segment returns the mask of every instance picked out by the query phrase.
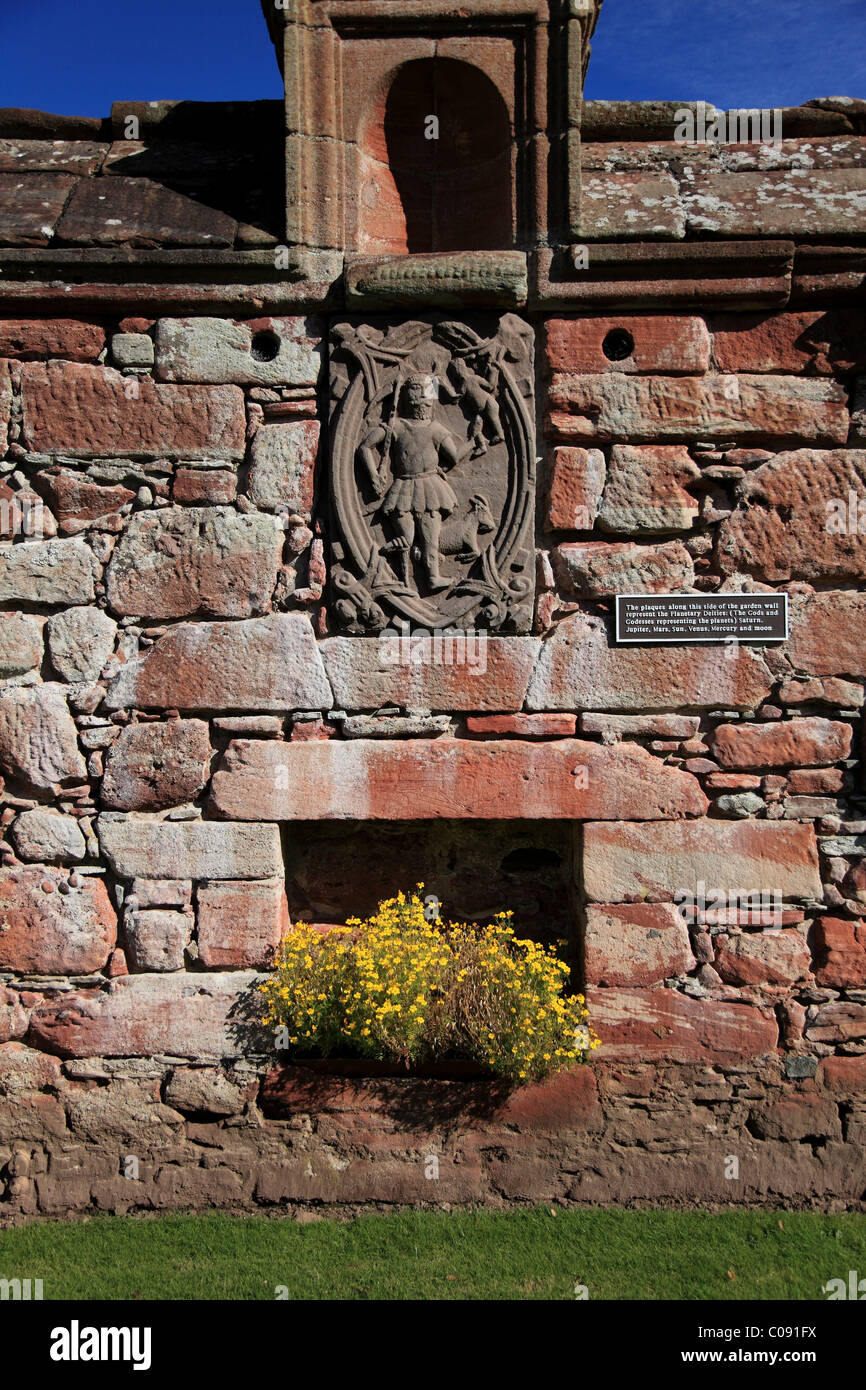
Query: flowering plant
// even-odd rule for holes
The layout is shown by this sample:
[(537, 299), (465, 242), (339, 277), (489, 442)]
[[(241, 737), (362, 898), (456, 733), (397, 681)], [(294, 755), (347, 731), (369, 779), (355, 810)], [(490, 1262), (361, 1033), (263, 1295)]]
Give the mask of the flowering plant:
[(456, 1055), (477, 1061), (495, 1073), (516, 1082), (534, 1080), (586, 1060), (599, 1043), (588, 1022), (584, 996), (563, 994), (570, 968), (549, 948), (515, 935), (512, 913), (502, 912), (488, 925), (427, 921), (419, 884), (416, 892), (382, 902), (372, 918), (356, 919), (324, 933), (302, 922), (294, 926), (279, 946), (273, 976), (260, 987), (266, 1001), (265, 1024), (280, 1026), (291, 1049), (326, 1056), (340, 1048), (366, 1058), (398, 1060), (405, 1065)]

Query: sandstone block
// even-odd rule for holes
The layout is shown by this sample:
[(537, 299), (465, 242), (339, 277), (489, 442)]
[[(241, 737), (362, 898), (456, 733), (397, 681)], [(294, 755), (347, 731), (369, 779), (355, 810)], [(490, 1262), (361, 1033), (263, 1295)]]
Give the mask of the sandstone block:
[(528, 710), (659, 711), (674, 709), (753, 708), (770, 694), (773, 680), (761, 654), (742, 645), (736, 653), (710, 648), (664, 646), (656, 648), (612, 648), (603, 619), (578, 614), (560, 623), (551, 638), (543, 644), (525, 696)]
[(283, 880), (260, 883), (255, 882), (202, 884), (198, 891), (198, 932), (199, 958), (206, 967), (218, 969), (264, 968), (272, 965), (276, 948), (291, 926)]
[(815, 836), (811, 826), (768, 822), (738, 822), (707, 819), (676, 824), (600, 823), (584, 827), (583, 866), (585, 888), (589, 901), (605, 903), (673, 899), (679, 893), (694, 893), (698, 884), (706, 884), (708, 897), (714, 891), (743, 895), (757, 891), (778, 891), (783, 899), (813, 899), (822, 897)]
[(277, 518), (258, 514), (244, 515), (226, 507), (191, 507), (141, 513), (133, 517), (114, 551), (106, 573), (106, 594), (114, 612), (160, 619), (199, 615), (210, 617), (249, 617), (268, 610), (282, 558), (284, 535)]
[(40, 667), (42, 659), (42, 622), (36, 618), (19, 613), (0, 614), (0, 680), (24, 674)]
[(231, 743), (213, 780), (212, 803), (218, 814), (240, 820), (346, 819), (423, 820), (446, 818), (513, 819), (596, 819), (628, 814), (660, 819), (702, 815), (707, 803), (695, 778), (664, 765), (638, 745), (604, 746), (572, 740), (545, 742), (437, 739), (396, 744), (369, 740), (280, 743), (258, 739)]
[(99, 323), (71, 318), (25, 319), (0, 319), (0, 357), (38, 360), (45, 358), (65, 358), (73, 362), (94, 363), (105, 345), (105, 330)]
[(204, 976), (180, 972), (169, 975), (132, 975), (111, 981), (104, 990), (73, 993), (43, 1004), (34, 1011), (31, 1022), (34, 1044), (65, 1057), (141, 1057), (163, 1053), (190, 1058), (239, 1056), (249, 1049), (250, 1028), (241, 1021), (243, 1001), (248, 1000), (257, 978), (253, 972), (234, 972)]
[(555, 573), (564, 592), (583, 597), (602, 598), (625, 593), (668, 593), (690, 590), (694, 581), (694, 568), (691, 555), (679, 541), (665, 545), (647, 546), (630, 543), (580, 542), (563, 544), (554, 550), (551, 557)]
[(256, 433), (252, 443), (248, 495), (257, 506), (268, 509), (287, 508), (291, 513), (310, 514), (313, 503), (314, 474), (320, 431), (318, 420), (303, 420), (294, 422), (262, 425)]
[(684, 447), (672, 446), (646, 448), (617, 445), (612, 449), (605, 488), (598, 517), (601, 530), (655, 533), (690, 529), (699, 509), (697, 500), (687, 490), (688, 484), (700, 476), (700, 471)]
[(585, 935), (585, 964), (587, 985), (611, 986), (649, 986), (660, 982), (665, 978), (687, 973), (695, 968), (696, 962), (691, 950), (688, 930), (682, 916), (674, 905), (665, 903), (592, 906), (588, 908)]
[[(697, 316), (650, 315), (637, 317), (589, 317), (548, 319), (544, 326), (546, 362), (550, 371), (575, 373), (624, 372), (635, 374), (672, 374), (697, 375), (707, 371), (709, 366), (710, 338), (705, 321)], [(633, 341), (633, 349), (622, 357), (618, 352), (625, 352), (628, 337)], [(613, 342), (612, 335), (617, 335), (617, 343)]]
[(790, 601), (790, 633), (788, 643), (782, 650), (790, 668), (804, 675), (827, 676), (844, 676), (860, 679), (866, 678), (866, 594), (828, 591), (806, 596), (794, 596)]
[(114, 650), (117, 631), (117, 624), (99, 608), (81, 606), (68, 609), (51, 617), (47, 622), (48, 651), (54, 669), (61, 678), (72, 683), (90, 683), (96, 680)]
[(735, 724), (719, 726), (712, 736), (712, 754), (727, 769), (745, 769), (769, 767), (803, 767), (829, 765), (848, 757), (851, 748), (852, 730), (850, 725), (819, 717), (809, 718), (794, 718), (789, 720), (757, 724)]
[(181, 1067), (172, 1071), (165, 1086), (165, 1100), (167, 1105), (182, 1112), (227, 1116), (241, 1113), (245, 1103), (244, 1092), (221, 1070), (214, 1068), (197, 1068)]
[(22, 367), (22, 392), (25, 438), (28, 448), (42, 453), (62, 452), (86, 458), (103, 457), (243, 458), (245, 447), (245, 419), (243, 394), (237, 386), (173, 386), (146, 379), (131, 379), (112, 369), (55, 361), (47, 364), (31, 363)]
[(536, 637), (470, 638), (454, 648), (456, 658), (449, 664), (437, 664), (431, 639), (417, 635), (411, 638), (328, 638), (318, 648), (333, 689), (336, 706), (346, 710), (376, 710), (389, 703), (411, 709), (508, 712), (520, 710), (541, 645)]
[(756, 237), (789, 237), (842, 236), (854, 233), (862, 226), (866, 194), (866, 168), (825, 169), (800, 169), (779, 171), (698, 173), (694, 179), (681, 185), (682, 198), (690, 232)]
[(134, 912), (129, 915), (126, 922), (127, 945), (132, 968), (140, 972), (170, 972), (182, 970), (184, 965), (184, 953), (191, 937), (192, 917), (176, 911), (155, 909)]
[(814, 958), (815, 976), (819, 985), (834, 988), (862, 989), (866, 984), (866, 925), (863, 921), (823, 917), (814, 923), (811, 942)]
[(106, 708), (178, 709), (184, 711), (251, 711), (328, 710), (333, 702), (309, 618), (298, 614), (281, 614), (259, 619), (231, 622), (181, 624), (162, 637), (142, 658), (128, 664), (111, 684), (106, 698)]
[(804, 1094), (774, 1101), (766, 1105), (756, 1107), (752, 1114), (751, 1123), (754, 1132), (762, 1139), (785, 1141), (796, 1144), (812, 1139), (841, 1139), (842, 1133), (838, 1107), (834, 1102), (816, 1095)]
[(0, 690), (0, 771), (38, 791), (50, 791), (62, 783), (72, 781), (81, 782), (87, 775), (86, 765), (78, 747), (76, 729), (60, 687), (51, 685), (6, 688)]
[(299, 317), (272, 318), (243, 322), (210, 317), (159, 319), (156, 340), (156, 375), (160, 381), (273, 386), (315, 386), (320, 368), (322, 326), (316, 320)]
[(732, 936), (721, 934), (714, 939), (715, 953), (714, 968), (726, 983), (742, 986), (760, 986), (789, 987), (807, 976), (810, 968), (810, 958), (803, 935), (795, 929), (758, 933), (748, 933)]
[(614, 989), (594, 988), (587, 992), (592, 1023), (602, 1040), (602, 1055), (609, 1060), (647, 1059), (714, 1064), (734, 1063), (773, 1053), (778, 1044), (778, 1027), (773, 1017), (747, 1005), (694, 999), (671, 989)]
[(38, 861), (48, 863), (73, 863), (85, 859), (86, 843), (75, 817), (63, 815), (49, 809), (35, 808), (18, 815), (13, 827), (12, 836), (19, 857), (27, 861)]
[(94, 596), (92, 551), (78, 540), (47, 540), (0, 546), (0, 602), (22, 602), (47, 605), (73, 605), (90, 603)]
[(515, 714), (501, 715), (469, 716), (466, 722), (467, 731), (472, 734), (485, 735), (511, 736), (525, 739), (538, 738), (574, 738), (576, 731), (576, 719), (574, 715), (560, 714)]
[(272, 825), (236, 825), (213, 822), (163, 822), (140, 819), (118, 820), (102, 814), (96, 822), (100, 847), (115, 873), (124, 878), (177, 878), (179, 873), (191, 879), (260, 879), (273, 877), (282, 873), (282, 858), (278, 828)]
[[(116, 940), (116, 919), (103, 879), (87, 876), (79, 887), (64, 895), (56, 891), (62, 876), (55, 871), (31, 866), (0, 870), (0, 967), (23, 973), (55, 975), (86, 973), (103, 969)], [(52, 883), (54, 892), (44, 892), (44, 883)]]
[(742, 440), (784, 438), (819, 444), (846, 444), (850, 421), (845, 390), (834, 382), (769, 375), (682, 377), (629, 376), (624, 374), (573, 375), (556, 373), (549, 392), (549, 431), (565, 441), (597, 440), (636, 443), (657, 441)]
[(606, 461), (601, 450), (564, 447), (553, 449), (550, 467), (545, 524), (545, 530), (590, 530), (594, 526), (606, 478)]
[(150, 811), (163, 809), (194, 800), (209, 778), (211, 752), (208, 725), (201, 720), (171, 720), (167, 722), (130, 725), (123, 729), (107, 753), (101, 791), (101, 802), (106, 807), (122, 810)]
[(685, 233), (685, 219), (677, 182), (668, 171), (642, 170), (618, 172), (586, 172), (582, 180), (580, 222), (581, 238), (592, 240), (651, 239), (681, 239)]

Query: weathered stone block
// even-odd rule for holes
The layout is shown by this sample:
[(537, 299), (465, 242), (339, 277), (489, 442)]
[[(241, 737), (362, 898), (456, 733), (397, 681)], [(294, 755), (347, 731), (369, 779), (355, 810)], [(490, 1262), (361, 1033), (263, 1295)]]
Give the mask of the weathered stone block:
[(0, 680), (28, 673), (40, 666), (42, 659), (42, 620), (19, 613), (0, 614)]
[(644, 377), (612, 373), (608, 375), (554, 374), (549, 394), (549, 432), (565, 440), (621, 441), (627, 443), (675, 441), (785, 438), (825, 444), (845, 444), (850, 422), (845, 389), (833, 382), (780, 376), (759, 375), (688, 377)]
[(234, 825), (215, 822), (175, 822), (140, 819), (117, 819), (102, 814), (96, 821), (100, 847), (114, 871), (122, 878), (176, 878), (179, 870), (191, 879), (260, 879), (273, 877), (283, 872), (279, 830), (273, 825)]
[(265, 968), (272, 965), (276, 948), (290, 927), (290, 921), (283, 880), (260, 883), (256, 882), (202, 884), (197, 893), (199, 958), (204, 966), (219, 969)]
[(253, 438), (248, 494), (257, 506), (273, 510), (284, 507), (291, 513), (310, 514), (313, 505), (314, 474), (320, 431), (318, 420), (302, 420), (287, 423), (267, 424), (260, 427)]
[(676, 824), (594, 823), (584, 827), (583, 866), (585, 888), (589, 901), (605, 903), (672, 899), (679, 893), (694, 893), (699, 882), (706, 885), (708, 895), (714, 891), (743, 894), (761, 890), (778, 891), (783, 900), (820, 898), (822, 894), (815, 836), (811, 826), (765, 822), (735, 822), (707, 819)]
[(679, 541), (665, 545), (644, 546), (629, 542), (616, 543), (596, 542), (567, 543), (555, 548), (551, 557), (555, 574), (565, 592), (577, 596), (593, 598), (604, 598), (626, 593), (666, 593), (689, 591), (694, 583), (694, 567), (692, 557)]
[(388, 704), (433, 710), (476, 710), (515, 711), (521, 708), (541, 644), (537, 638), (463, 637), (458, 633), (450, 642), (444, 637), (438, 650), (431, 635), (415, 634), (403, 637), (396, 634), (384, 634), (382, 639), (328, 638), (320, 644), (319, 651), (332, 686), (336, 705), (347, 710), (374, 710)]
[[(697, 316), (646, 315), (638, 317), (605, 317), (551, 318), (544, 325), (546, 361), (550, 371), (571, 373), (622, 372), (633, 374), (672, 374), (697, 375), (709, 370), (710, 337), (705, 321)], [(628, 339), (632, 339), (632, 350), (627, 352)]]
[(747, 237), (794, 237), (835, 236), (855, 234), (862, 228), (866, 201), (866, 169), (844, 168), (831, 170), (801, 169), (780, 171), (699, 173), (694, 179), (680, 186), (690, 233), (709, 233)]
[(702, 815), (707, 803), (695, 778), (666, 766), (637, 745), (604, 746), (565, 739), (549, 743), (439, 739), (400, 744), (366, 740), (288, 743), (258, 740), (232, 742), (212, 782), (212, 805), (219, 814), (241, 820), (345, 819), (422, 820), (445, 818), (516, 819), (597, 819), (627, 814), (661, 818)]
[(774, 1052), (778, 1043), (778, 1027), (773, 1017), (747, 1005), (695, 999), (670, 989), (615, 989), (592, 988), (587, 995), (593, 1025), (602, 1040), (603, 1055), (608, 1059), (647, 1059), (714, 1064), (748, 1060)]
[[(0, 870), (0, 967), (24, 973), (55, 975), (85, 973), (103, 969), (116, 940), (116, 918), (102, 879), (90, 876), (64, 895), (56, 890), (63, 877), (57, 871), (31, 867)], [(51, 885), (52, 892), (46, 892), (45, 885)]]
[(667, 646), (656, 648), (612, 648), (603, 619), (577, 615), (560, 623), (551, 638), (544, 643), (526, 693), (526, 707), (530, 710), (626, 710), (641, 711), (708, 708), (753, 708), (771, 693), (773, 679), (760, 653), (742, 645), (739, 650)]
[(107, 753), (100, 800), (104, 806), (121, 810), (154, 811), (194, 800), (209, 778), (211, 752), (208, 725), (201, 720), (172, 720), (165, 723), (150, 723), (126, 726)]
[(650, 904), (588, 906), (585, 934), (585, 968), (587, 985), (622, 986), (647, 986), (659, 983), (665, 978), (687, 973), (697, 966), (691, 948), (688, 930), (682, 916), (673, 904)]
[(20, 175), (2, 172), (0, 176), (0, 242), (7, 246), (47, 246), (54, 234), (56, 225), (71, 192), (79, 182), (68, 173), (31, 173), (24, 179)]
[(84, 859), (86, 851), (86, 842), (75, 817), (62, 815), (50, 809), (34, 808), (19, 815), (14, 823), (12, 837), (19, 856), (26, 861), (38, 861), (48, 863), (74, 863)]
[(826, 676), (844, 676), (860, 679), (866, 678), (866, 593), (828, 591), (806, 596), (792, 596), (790, 602), (790, 630), (789, 641), (782, 651), (791, 669), (805, 675)]
[(37, 791), (51, 791), (64, 782), (73, 781), (81, 782), (86, 776), (86, 765), (78, 747), (75, 724), (69, 712), (61, 687), (51, 685), (7, 687), (0, 691), (0, 770)]
[(99, 608), (81, 606), (67, 609), (52, 616), (47, 623), (48, 650), (52, 665), (62, 679), (75, 683), (87, 683), (95, 681), (113, 653), (117, 631), (117, 624)]
[(664, 238), (681, 239), (685, 234), (685, 217), (676, 180), (665, 169), (618, 172), (588, 172), (582, 177), (580, 220), (580, 237), (591, 240), (650, 239)]
[(700, 471), (683, 446), (634, 447), (617, 444), (611, 451), (605, 488), (598, 515), (599, 526), (603, 531), (659, 533), (690, 529), (699, 512), (699, 503), (686, 487), (700, 476)]
[(92, 553), (82, 542), (74, 540), (48, 540), (39, 542), (0, 546), (0, 602), (22, 602), (49, 605), (72, 605), (90, 603), (94, 596)]
[(45, 358), (65, 358), (72, 361), (94, 363), (105, 345), (105, 329), (100, 323), (71, 318), (25, 319), (0, 319), (0, 357), (38, 360)]
[(714, 731), (711, 742), (713, 756), (724, 768), (741, 769), (772, 767), (805, 767), (830, 765), (848, 757), (851, 749), (852, 729), (850, 725), (818, 717), (810, 718), (796, 718), (771, 723), (721, 725)]
[(134, 516), (115, 549), (106, 572), (106, 594), (115, 613), (161, 619), (201, 615), (207, 617), (249, 617), (269, 609), (282, 557), (284, 534), (277, 518), (258, 514), (243, 515), (229, 508), (190, 506)]
[(159, 319), (156, 340), (156, 377), (162, 381), (270, 386), (314, 387), (320, 368), (322, 324), (318, 320), (299, 317), (267, 318), (241, 322), (211, 317)]
[(185, 949), (189, 942), (193, 923), (192, 917), (176, 911), (156, 909), (132, 912), (126, 919), (126, 935), (131, 967), (140, 972), (171, 972), (183, 969)]
[(327, 710), (333, 706), (331, 691), (308, 617), (297, 614), (284, 614), (237, 622), (181, 624), (166, 634), (141, 658), (128, 664), (109, 687), (105, 706), (112, 710), (125, 708), (233, 711)]
[(594, 526), (606, 479), (606, 462), (602, 450), (573, 448), (564, 446), (553, 449), (550, 467), (545, 530), (590, 530)]
[(245, 450), (245, 419), (243, 394), (236, 386), (173, 386), (137, 378), (131, 379), (111, 369), (58, 362), (24, 364), (22, 371), (22, 392), (25, 440), (29, 448), (42, 453), (61, 452), (83, 457), (109, 457), (242, 458)]
[(811, 939), (816, 979), (821, 986), (840, 989), (862, 989), (866, 984), (866, 924), (861, 920), (852, 920), (829, 917), (821, 917), (815, 922)]
[(714, 938), (715, 957), (712, 965), (726, 983), (742, 986), (769, 986), (787, 988), (807, 977), (810, 967), (810, 957), (803, 935), (794, 929), (757, 933), (748, 933), (732, 936), (721, 934)]
[(190, 247), (229, 248), (233, 246), (238, 223), (225, 213), (154, 180), (142, 177), (127, 177), (112, 173), (111, 178), (81, 179), (55, 231), (61, 241), (75, 245), (150, 247)]
[(234, 972), (204, 976), (181, 972), (169, 975), (131, 975), (111, 982), (105, 990), (71, 993), (37, 1007), (31, 1021), (33, 1043), (65, 1057), (115, 1056), (122, 1057), (150, 1056), (163, 1053), (186, 1057), (213, 1056), (219, 1058), (243, 1055), (249, 1048), (250, 1026), (242, 1020), (243, 1002), (249, 998), (257, 978), (254, 972)]

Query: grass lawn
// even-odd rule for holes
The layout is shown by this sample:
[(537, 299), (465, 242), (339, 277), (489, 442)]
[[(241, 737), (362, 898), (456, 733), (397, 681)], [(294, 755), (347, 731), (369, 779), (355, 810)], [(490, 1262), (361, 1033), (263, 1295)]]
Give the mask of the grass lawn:
[(79, 1221), (34, 1224), (0, 1232), (0, 1278), (42, 1278), (45, 1299), (274, 1300), (277, 1286), (286, 1286), (290, 1299), (489, 1300), (575, 1299), (575, 1284), (586, 1285), (590, 1299), (702, 1300), (745, 1299), (824, 1300), (821, 1285), (856, 1268), (866, 1274), (866, 1215), (736, 1211), (721, 1213), (603, 1210), (540, 1209), (513, 1212), (408, 1212), (309, 1223), (220, 1214), (167, 1216), (151, 1219), (106, 1216)]

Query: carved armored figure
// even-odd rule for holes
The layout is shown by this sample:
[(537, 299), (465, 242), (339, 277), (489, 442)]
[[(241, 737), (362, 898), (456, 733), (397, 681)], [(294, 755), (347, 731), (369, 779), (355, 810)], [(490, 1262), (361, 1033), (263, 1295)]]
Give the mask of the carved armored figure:
[(532, 520), (535, 468), (532, 392), (532, 329), (515, 315), (490, 315), (468, 323), (435, 315), (399, 322), (387, 319), (337, 321), (332, 327), (330, 473), (331, 614), (341, 629), (360, 634), (407, 621), (428, 629), (477, 627), (500, 632), (528, 632), (532, 619)]
[[(413, 584), (411, 557), (412, 546), (417, 543), (424, 568), (428, 592), (434, 593), (448, 587), (451, 581), (440, 573), (440, 532), (443, 518), (449, 516), (458, 506), (457, 496), (443, 475), (442, 469), (453, 467), (467, 457), (472, 448), (472, 440), (462, 443), (443, 425), (432, 418), (436, 387), (433, 378), (416, 375), (407, 380), (399, 393), (397, 418), (387, 428), (380, 424), (366, 436), (359, 451), (378, 497), (384, 492), (389, 462), (393, 478), (381, 509), (396, 532), (396, 537), (384, 550), (400, 552), (403, 562), (403, 581), (410, 588)], [(384, 444), (381, 460), (375, 451)]]

